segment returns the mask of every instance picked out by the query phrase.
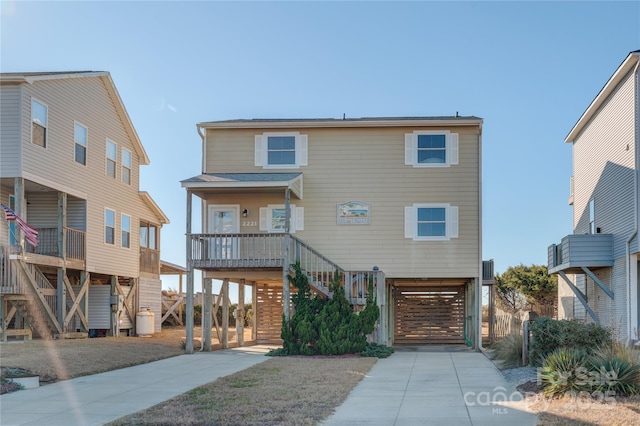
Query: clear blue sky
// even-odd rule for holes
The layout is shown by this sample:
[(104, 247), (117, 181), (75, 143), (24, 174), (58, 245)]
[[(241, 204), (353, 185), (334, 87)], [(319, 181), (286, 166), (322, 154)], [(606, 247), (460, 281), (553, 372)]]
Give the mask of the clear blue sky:
[[(197, 122), (239, 118), (291, 118), (389, 116), (472, 115), (483, 117), (483, 258), (496, 260), (496, 273), (518, 264), (546, 264), (547, 246), (572, 232), (572, 208), (567, 204), (571, 169), (571, 146), (563, 142), (570, 129), (628, 53), (640, 48), (640, 2), (295, 2), (20, 2), (1, 0), (0, 67), (1, 72), (85, 70), (109, 71), (152, 162), (142, 168), (141, 189), (149, 192), (172, 222), (162, 230), (162, 259), (173, 263), (185, 265), (185, 192), (179, 181), (201, 173), (201, 141), (196, 130)], [(178, 286), (165, 279), (165, 288)]]

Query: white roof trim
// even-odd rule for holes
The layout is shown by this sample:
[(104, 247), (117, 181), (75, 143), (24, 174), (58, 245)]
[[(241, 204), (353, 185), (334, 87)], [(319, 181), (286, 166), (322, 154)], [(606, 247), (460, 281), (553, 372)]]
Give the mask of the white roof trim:
[(143, 200), (156, 214), (156, 215), (160, 220), (161, 224), (168, 224), (171, 222), (153, 199), (148, 192), (144, 191), (140, 191), (139, 194)]
[(480, 126), (483, 119), (438, 119), (434, 120), (420, 119), (394, 120), (364, 120), (311, 120), (307, 121), (303, 120), (281, 121), (257, 121), (205, 122), (197, 124), (198, 128), (207, 129), (270, 129), (294, 128), (298, 129), (307, 128), (351, 128), (374, 127), (425, 127)]

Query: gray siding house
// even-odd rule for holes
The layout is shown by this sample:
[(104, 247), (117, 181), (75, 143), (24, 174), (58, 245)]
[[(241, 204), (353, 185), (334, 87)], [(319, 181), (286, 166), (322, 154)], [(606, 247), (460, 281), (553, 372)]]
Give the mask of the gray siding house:
[[(254, 306), (254, 340), (258, 342), (279, 342), (283, 311), (288, 317), (290, 290), (287, 278), (290, 265), (298, 261), (317, 294), (326, 296), (333, 273), (338, 270), (345, 293), (357, 311), (364, 303), (371, 282), (382, 313), (373, 338), (384, 344), (459, 344), (480, 347), (480, 311), (482, 278), (481, 233), (481, 159), (482, 119), (475, 117), (390, 117), (341, 119), (248, 119), (208, 122), (197, 124), (203, 143), (203, 173), (181, 182), (187, 193), (187, 239), (188, 287), (193, 285), (194, 269), (202, 270), (205, 289), (212, 279), (221, 280), (225, 294), (230, 283), (252, 287)], [(202, 200), (202, 234), (191, 233), (191, 197)]]
[(143, 307), (153, 307), (156, 321), (154, 331), (160, 331), (160, 228), (169, 221), (149, 194), (139, 189), (139, 167), (149, 164), (149, 159), (133, 126), (109, 73), (87, 71), (83, 72), (0, 73), (0, 201), (38, 231), (38, 245), (31, 244), (15, 221), (7, 221), (0, 212), (0, 330), (2, 336), (35, 334), (44, 338), (92, 335), (118, 335), (121, 331), (132, 332), (135, 328), (136, 312)]
[(559, 318), (593, 321), (612, 328), (622, 341), (637, 340), (640, 328), (638, 279), (640, 256), (638, 239), (639, 213), (639, 178), (640, 87), (639, 66), (640, 50), (629, 54), (591, 103), (567, 136), (564, 142), (573, 144), (573, 172), (569, 202), (573, 207), (573, 234), (563, 237), (560, 243), (551, 245), (548, 250), (548, 271), (559, 275)]

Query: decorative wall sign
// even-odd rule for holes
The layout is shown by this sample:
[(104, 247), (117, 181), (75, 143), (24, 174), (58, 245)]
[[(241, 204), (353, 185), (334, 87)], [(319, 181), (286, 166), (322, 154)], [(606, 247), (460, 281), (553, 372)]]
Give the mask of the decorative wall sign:
[(337, 204), (337, 224), (370, 224), (370, 204), (358, 201), (350, 201)]

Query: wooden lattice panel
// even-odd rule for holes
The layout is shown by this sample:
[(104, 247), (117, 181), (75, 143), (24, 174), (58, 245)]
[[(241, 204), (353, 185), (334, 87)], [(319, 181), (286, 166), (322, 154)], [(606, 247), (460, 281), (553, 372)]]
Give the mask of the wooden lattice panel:
[(449, 286), (447, 287), (398, 287), (394, 289), (395, 308), (394, 321), (395, 333), (394, 344), (465, 344), (464, 333), (465, 307), (465, 286)]
[(257, 325), (256, 329), (257, 335), (257, 344), (268, 343), (282, 344), (281, 334), (283, 307), (282, 302), (283, 296), (281, 287), (270, 287), (264, 284), (257, 284), (257, 299), (256, 303), (257, 317), (256, 316)]

